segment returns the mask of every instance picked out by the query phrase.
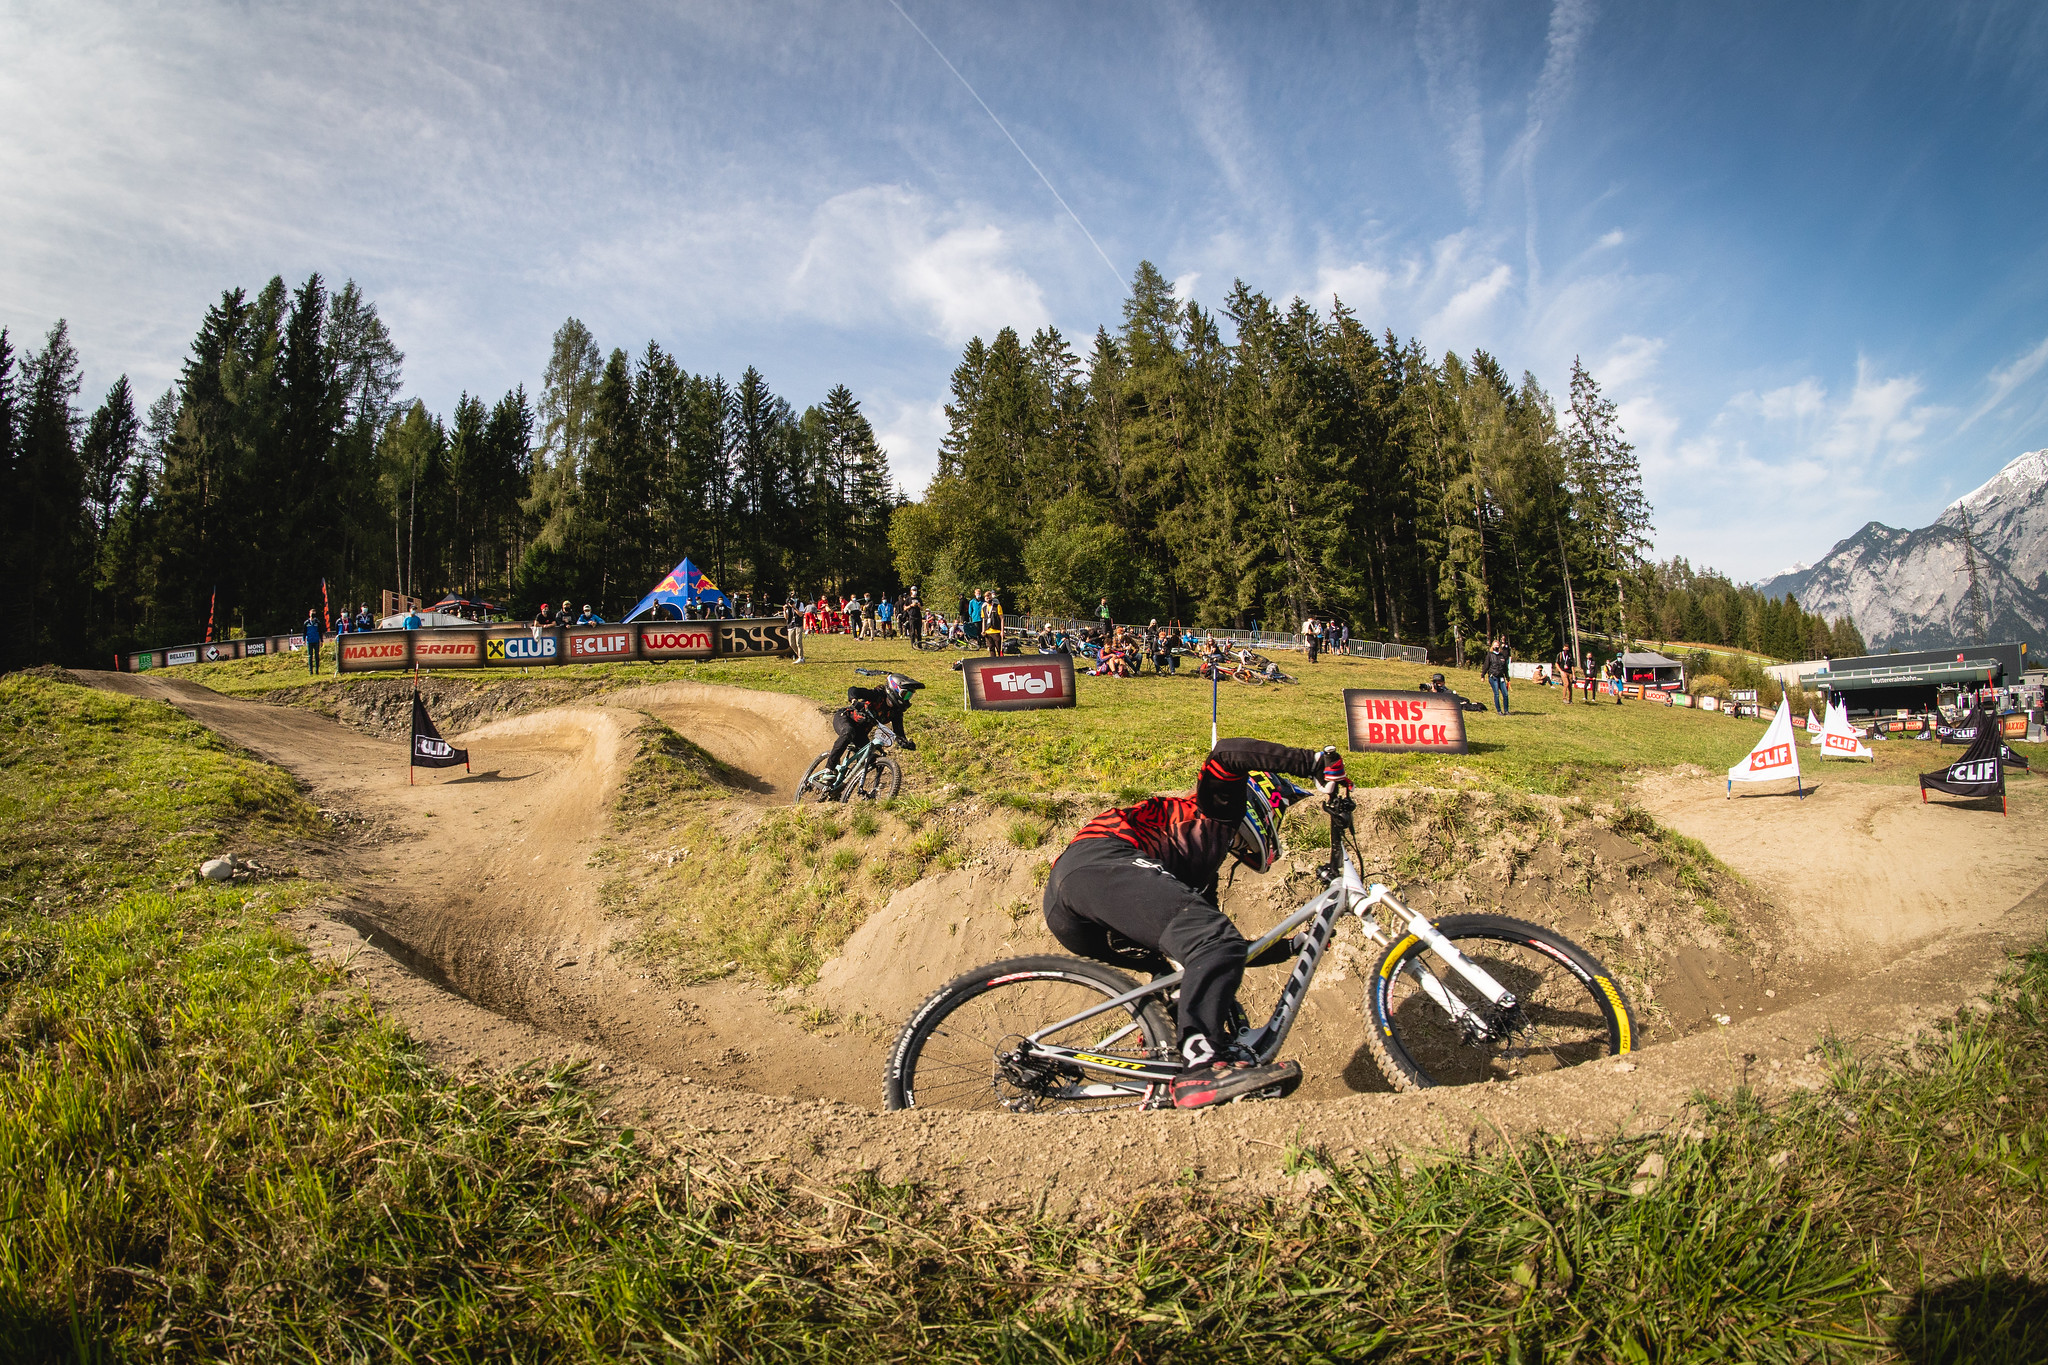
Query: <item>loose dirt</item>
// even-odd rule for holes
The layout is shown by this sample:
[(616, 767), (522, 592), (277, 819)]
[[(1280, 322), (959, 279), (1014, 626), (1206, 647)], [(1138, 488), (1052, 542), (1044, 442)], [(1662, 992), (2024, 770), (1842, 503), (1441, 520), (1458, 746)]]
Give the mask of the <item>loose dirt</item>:
[[(357, 693), (352, 715), (235, 699), (165, 676), (95, 674), (82, 681), (167, 702), (301, 780), (337, 831), (314, 862), (347, 892), (334, 906), (290, 923), (453, 1068), (586, 1060), (620, 1121), (824, 1181), (858, 1170), (949, 1185), (969, 1199), (1083, 1212), (1192, 1172), (1248, 1193), (1286, 1190), (1285, 1149), (1315, 1145), (1335, 1155), (1489, 1143), (1538, 1129), (1594, 1140), (1671, 1123), (1694, 1091), (1747, 1082), (1767, 1093), (1819, 1083), (1809, 1052), (1820, 1032), (1887, 1038), (1931, 1022), (1983, 989), (2004, 953), (2048, 929), (2048, 848), (1977, 812), (1919, 804), (1913, 791), (1829, 781), (1806, 802), (1725, 801), (1711, 777), (1662, 775), (1645, 786), (1642, 803), (1664, 823), (1708, 846), (1740, 879), (1632, 830), (1626, 812), (1438, 793), (1369, 792), (1359, 823), (1370, 871), (1434, 914), (1489, 908), (1551, 924), (1597, 951), (1625, 978), (1653, 1046), (1627, 1060), (1507, 1084), (1389, 1095), (1361, 1049), (1363, 945), (1340, 938), (1289, 1039), (1312, 1079), (1291, 1101), (1211, 1110), (1048, 1119), (877, 1113), (885, 1048), (896, 1022), (951, 975), (998, 957), (1056, 950), (1036, 914), (1042, 870), (1072, 826), (1057, 824), (1037, 850), (1007, 847), (1008, 816), (965, 798), (950, 812), (960, 864), (899, 889), (845, 941), (807, 989), (772, 990), (731, 980), (675, 986), (646, 954), (616, 892), (638, 851), (622, 847), (612, 803), (648, 716), (662, 720), (738, 773), (721, 816), (739, 825), (787, 794), (831, 734), (824, 711), (800, 698), (675, 682), (578, 698), (525, 687), (435, 697), (444, 732), (472, 753), (473, 773), (404, 771), (404, 689)], [(1314, 889), (1306, 855), (1274, 876), (1238, 879), (1224, 904), (1247, 928), (1266, 925)], [(1275, 995), (1280, 969), (1253, 972), (1242, 995), (1255, 1014)]]

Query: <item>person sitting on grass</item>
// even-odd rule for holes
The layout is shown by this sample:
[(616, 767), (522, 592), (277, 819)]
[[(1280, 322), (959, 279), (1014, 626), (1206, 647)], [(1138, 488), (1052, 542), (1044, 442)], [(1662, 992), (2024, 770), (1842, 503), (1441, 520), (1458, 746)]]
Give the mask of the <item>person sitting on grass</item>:
[[(1218, 875), (1226, 856), (1264, 873), (1279, 856), (1279, 818), (1288, 803), (1308, 794), (1267, 775), (1284, 774), (1349, 785), (1341, 757), (1334, 747), (1314, 752), (1251, 739), (1223, 739), (1211, 750), (1189, 795), (1157, 796), (1100, 814), (1083, 826), (1052, 866), (1042, 902), (1047, 928), (1065, 948), (1082, 956), (1141, 971), (1164, 972), (1177, 962), (1185, 974), (1177, 1002), (1178, 1041), (1184, 1070), (1169, 1086), (1175, 1107), (1196, 1108), (1298, 1085), (1302, 1068), (1294, 1061), (1263, 1065), (1242, 1048), (1228, 1022), (1242, 1014), (1235, 997), (1246, 966), (1248, 941), (1217, 905)], [(1296, 946), (1289, 941), (1260, 956), (1280, 961)]]

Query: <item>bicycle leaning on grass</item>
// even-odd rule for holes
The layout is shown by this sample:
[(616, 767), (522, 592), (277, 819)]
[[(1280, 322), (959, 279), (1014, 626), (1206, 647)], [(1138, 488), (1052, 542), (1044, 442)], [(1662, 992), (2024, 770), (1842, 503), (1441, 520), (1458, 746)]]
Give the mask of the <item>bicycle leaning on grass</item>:
[[(1367, 1047), (1379, 1070), (1396, 1090), (1512, 1079), (1632, 1051), (1636, 1026), (1625, 994), (1597, 959), (1556, 932), (1504, 916), (1474, 913), (1433, 920), (1401, 904), (1385, 885), (1364, 883), (1355, 858), (1354, 797), (1339, 784), (1318, 784), (1330, 825), (1330, 860), (1317, 870), (1325, 888), (1247, 948), (1247, 962), (1284, 961), (1282, 940), (1300, 929), (1298, 955), (1268, 1022), (1255, 1028), (1238, 1011), (1236, 1042), (1262, 1063), (1275, 1062), (1343, 915), (1354, 914), (1380, 956), (1366, 983)], [(1183, 975), (1177, 969), (1141, 985), (1114, 967), (1087, 959), (1046, 955), (997, 961), (955, 978), (926, 1000), (901, 1031), (889, 1055), (885, 1080), (886, 1107), (1046, 1112), (1173, 1107), (1168, 1087), (1181, 1070), (1171, 1007)]]

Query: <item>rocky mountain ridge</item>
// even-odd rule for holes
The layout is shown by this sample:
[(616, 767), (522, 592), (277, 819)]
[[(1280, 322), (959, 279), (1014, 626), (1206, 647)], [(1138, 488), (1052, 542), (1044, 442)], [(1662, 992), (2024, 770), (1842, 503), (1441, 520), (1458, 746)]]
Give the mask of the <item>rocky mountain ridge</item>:
[(1989, 640), (2024, 640), (2048, 646), (2048, 448), (2019, 455), (1986, 483), (1950, 504), (1930, 526), (1905, 531), (1873, 521), (1837, 544), (1812, 566), (1773, 577), (1759, 586), (1769, 596), (1793, 595), (1804, 609), (1828, 616), (1851, 615), (1872, 650), (1938, 648), (1975, 640), (1978, 634), (1970, 588), (1965, 531), (1974, 554)]

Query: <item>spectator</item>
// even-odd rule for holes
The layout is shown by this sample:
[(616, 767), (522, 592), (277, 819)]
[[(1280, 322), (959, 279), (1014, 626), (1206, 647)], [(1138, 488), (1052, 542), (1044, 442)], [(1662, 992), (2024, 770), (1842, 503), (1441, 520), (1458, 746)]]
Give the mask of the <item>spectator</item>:
[(320, 651), (323, 635), (321, 624), (315, 611), (309, 608), (308, 614), (302, 628), (302, 633), (308, 655), (309, 671), (312, 675), (318, 675), (320, 671)]
[(1308, 663), (1312, 665), (1317, 663), (1321, 637), (1319, 624), (1313, 617), (1303, 622), (1302, 630)]
[(1607, 664), (1606, 673), (1617, 707), (1623, 704), (1623, 675), (1624, 669), (1622, 657), (1618, 654)]
[(1109, 635), (1113, 628), (1112, 614), (1106, 595), (1100, 601), (1095, 614), (1105, 637)]
[(983, 605), (982, 595), (977, 592), (971, 597), (963, 598), (961, 617), (966, 623), (968, 639), (979, 642), (981, 636)]
[(880, 634), (883, 639), (893, 638), (895, 626), (895, 608), (890, 598), (885, 594), (877, 604), (876, 609)]
[(1482, 672), (1490, 684), (1496, 713), (1503, 715), (1508, 714), (1509, 651), (1503, 638), (1496, 637), (1492, 642), (1482, 666)]
[(339, 647), (338, 635), (350, 632), (350, 618), (348, 609), (345, 604), (336, 621), (334, 634), (337, 638), (337, 651)]
[(601, 625), (607, 623), (601, 614), (595, 613), (589, 604), (584, 605), (574, 624), (581, 626)]
[(1573, 700), (1573, 666), (1571, 657), (1566, 648), (1561, 647), (1554, 661), (1554, 667), (1564, 691), (1565, 704), (1571, 704)]

